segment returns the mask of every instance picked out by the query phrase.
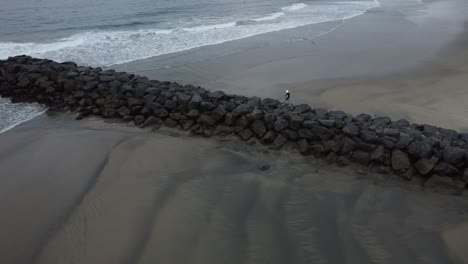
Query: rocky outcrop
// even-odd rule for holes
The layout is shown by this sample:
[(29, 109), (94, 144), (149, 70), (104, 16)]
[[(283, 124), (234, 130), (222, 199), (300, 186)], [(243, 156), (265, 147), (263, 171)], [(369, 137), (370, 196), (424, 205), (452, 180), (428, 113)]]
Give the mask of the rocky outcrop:
[(354, 117), (341, 111), (329, 111), (322, 108), (314, 109), (307, 105), (285, 105), (274, 99), (231, 95), (218, 91), (212, 92), (200, 87), (153, 80), (133, 74), (97, 68), (79, 66), (72, 62), (59, 63), (49, 60), (33, 58), (26, 56), (16, 56), (0, 62), (0, 95), (11, 98), (13, 102), (37, 102), (45, 105), (55, 111), (70, 111), (78, 113), (78, 119), (91, 115), (107, 118), (119, 118), (142, 127), (152, 126), (156, 128), (163, 126), (173, 127), (199, 135), (207, 136), (218, 135), (234, 135), (250, 143), (253, 139), (274, 149), (280, 149), (285, 146), (296, 145), (300, 153), (325, 158), (330, 161), (334, 161), (343, 166), (351, 162), (373, 168), (380, 172), (392, 172), (407, 179), (417, 174), (429, 179), (427, 186), (442, 185), (450, 188), (463, 189), (468, 181), (468, 136), (452, 130), (426, 125), (411, 124), (405, 119), (393, 121), (385, 117), (372, 117), (366, 113)]

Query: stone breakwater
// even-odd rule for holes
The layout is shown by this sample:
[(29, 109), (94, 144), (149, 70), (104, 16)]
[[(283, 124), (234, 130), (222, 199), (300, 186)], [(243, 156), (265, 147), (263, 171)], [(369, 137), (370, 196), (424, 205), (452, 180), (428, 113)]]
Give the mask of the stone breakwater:
[(426, 179), (425, 186), (462, 191), (468, 182), (468, 134), (460, 133), (453, 130), (426, 125), (411, 124), (405, 119), (394, 121), (386, 117), (372, 117), (367, 114), (353, 116), (342, 111), (329, 111), (323, 108), (313, 109), (308, 105), (285, 105), (276, 99), (229, 95), (219, 91), (212, 92), (200, 87), (175, 83), (152, 80), (137, 75), (98, 68), (76, 66), (73, 62), (60, 63), (49, 60), (33, 58), (26, 56), (16, 56), (0, 62), (0, 95), (11, 98), (13, 102), (37, 102), (45, 105), (55, 111), (71, 111), (79, 113), (77, 119), (90, 115), (100, 116), (104, 118), (119, 118), (142, 127), (157, 127), (161, 126), (174, 127), (202, 136), (225, 135), (236, 135), (246, 142), (258, 141), (277, 150), (287, 144), (296, 146), (300, 153), (307, 155), (313, 155), (341, 165), (347, 165), (351, 162), (367, 166), (380, 173), (393, 173), (409, 180), (418, 174)]

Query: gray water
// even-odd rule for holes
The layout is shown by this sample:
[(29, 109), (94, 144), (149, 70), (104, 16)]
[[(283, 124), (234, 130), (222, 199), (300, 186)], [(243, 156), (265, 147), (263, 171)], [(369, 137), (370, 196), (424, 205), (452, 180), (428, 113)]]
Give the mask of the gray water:
[(269, 32), (329, 21), (342, 20), (364, 13), (368, 9), (379, 5), (378, 1), (370, 0), (302, 0), (255, 0), (251, 1), (239, 0), (200, 0), (196, 1), (182, 0), (117, 0), (113, 1), (95, 0), (72, 1), (46, 0), (37, 1), (29, 0), (18, 0), (2, 3), (0, 10), (0, 60), (13, 55), (25, 54), (53, 59), (60, 61), (72, 60), (82, 64), (97, 66), (107, 66), (203, 46), (221, 43)]

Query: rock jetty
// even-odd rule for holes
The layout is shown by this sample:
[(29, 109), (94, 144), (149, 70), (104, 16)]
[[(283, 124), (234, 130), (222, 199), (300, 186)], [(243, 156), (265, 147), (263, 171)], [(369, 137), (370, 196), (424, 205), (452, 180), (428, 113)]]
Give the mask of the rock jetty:
[(427, 179), (425, 185), (429, 187), (439, 187), (462, 191), (468, 182), (468, 134), (429, 125), (412, 124), (404, 119), (394, 121), (386, 117), (373, 117), (368, 114), (351, 115), (342, 111), (329, 111), (322, 108), (314, 109), (307, 105), (285, 105), (276, 99), (230, 95), (220, 91), (209, 91), (204, 88), (170, 82), (157, 81), (133, 74), (97, 68), (79, 66), (72, 62), (59, 63), (50, 60), (34, 58), (27, 56), (19, 56), (0, 61), (0, 96), (9, 97), (14, 102), (37, 102), (45, 105), (54, 111), (70, 111), (78, 113), (77, 119), (92, 115), (107, 118), (119, 118), (142, 127), (172, 127), (204, 136), (223, 135), (236, 135), (245, 141), (257, 140), (273, 149), (280, 149), (286, 144), (295, 144), (300, 153), (326, 159), (339, 165), (346, 165), (351, 162), (370, 167), (379, 173), (392, 173), (408, 179), (418, 175)]

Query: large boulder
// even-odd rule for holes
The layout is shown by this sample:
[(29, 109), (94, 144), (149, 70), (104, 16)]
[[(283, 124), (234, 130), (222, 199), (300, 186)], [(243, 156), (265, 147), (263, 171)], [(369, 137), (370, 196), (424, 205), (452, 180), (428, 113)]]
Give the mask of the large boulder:
[(238, 133), (238, 134), (242, 139), (246, 141), (250, 139), (251, 137), (252, 139), (253, 134), (251, 130), (247, 129), (246, 129)]
[(250, 113), (253, 108), (253, 107), (247, 104), (242, 104), (238, 106), (232, 111), (233, 116), (238, 117), (238, 116), (242, 116), (247, 114)]
[(263, 121), (259, 120), (255, 120), (251, 125), (250, 127), (251, 129), (258, 138), (260, 138), (264, 136), (267, 130), (265, 125)]
[(408, 154), (414, 157), (421, 158), (426, 158), (431, 156), (432, 152), (432, 146), (427, 143), (420, 141), (416, 142), (414, 142), (410, 143), (407, 149)]
[(351, 124), (346, 125), (342, 130), (345, 135), (353, 137), (359, 135), (359, 129), (355, 124), (349, 123)]
[(317, 135), (322, 140), (327, 140), (334, 136), (334, 135), (333, 131), (324, 127), (317, 125), (313, 125), (311, 129), (313, 133)]
[(370, 143), (374, 143), (378, 142), (379, 139), (376, 133), (372, 131), (370, 131), (364, 130), (360, 132), (360, 138), (365, 142)]
[(188, 104), (188, 108), (191, 109), (197, 109), (200, 105), (203, 100), (203, 98), (197, 93), (193, 95)]
[(448, 146), (443, 149), (443, 160), (451, 164), (457, 164), (463, 161), (465, 154), (465, 150), (461, 148), (457, 147), (454, 147)]
[(289, 122), (286, 120), (281, 118), (281, 119), (276, 120), (274, 123), (274, 129), (276, 132), (283, 131), (281, 130), (285, 129), (289, 127)]
[(279, 133), (273, 142), (272, 146), (271, 147), (271, 148), (276, 150), (281, 148), (285, 143), (286, 145), (287, 139), (282, 135), (280, 134)]
[(209, 126), (214, 126), (216, 124), (216, 120), (212, 117), (207, 115), (203, 115), (198, 118), (197, 123)]
[(397, 171), (404, 170), (408, 169), (411, 165), (410, 159), (406, 153), (398, 149), (396, 149), (392, 151), (391, 162), (393, 170)]
[(415, 162), (414, 166), (417, 171), (422, 175), (428, 175), (432, 170), (437, 163), (438, 162), (438, 158), (433, 157), (431, 158), (422, 158)]
[(405, 148), (415, 139), (412, 136), (408, 135), (404, 135), (399, 138), (395, 145), (396, 148), (401, 149)]

